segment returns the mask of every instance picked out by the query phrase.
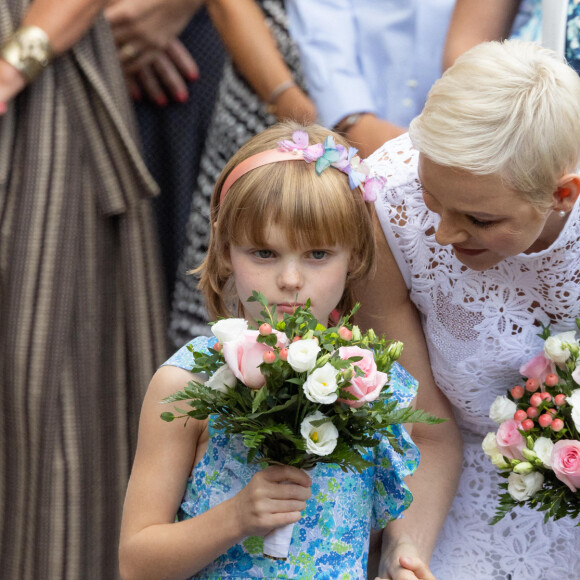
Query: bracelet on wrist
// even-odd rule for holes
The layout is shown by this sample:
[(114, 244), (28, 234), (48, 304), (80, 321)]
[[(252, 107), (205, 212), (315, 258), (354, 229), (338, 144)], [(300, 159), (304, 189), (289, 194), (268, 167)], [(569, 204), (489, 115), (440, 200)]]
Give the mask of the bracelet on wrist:
[(276, 102), (283, 93), (289, 89), (296, 86), (295, 80), (289, 80), (281, 83), (273, 90), (266, 102), (267, 106), (267, 112), (270, 114), (275, 116), (277, 111), (277, 107)]
[(341, 133), (346, 133), (365, 115), (369, 112), (356, 112), (348, 115), (339, 121), (333, 128), (334, 131)]
[(26, 26), (18, 29), (6, 40), (0, 48), (0, 57), (19, 71), (25, 78), (27, 82), (31, 82), (35, 78), (46, 68), (53, 58), (53, 51), (46, 33), (40, 28), (36, 26)]

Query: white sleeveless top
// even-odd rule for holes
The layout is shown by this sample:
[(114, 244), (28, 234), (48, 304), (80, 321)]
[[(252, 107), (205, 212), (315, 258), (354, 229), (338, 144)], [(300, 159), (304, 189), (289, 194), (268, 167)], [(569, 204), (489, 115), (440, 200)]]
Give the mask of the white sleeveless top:
[(417, 171), (418, 155), (406, 134), (385, 144), (368, 159), (373, 173), (386, 178), (387, 184), (375, 204), (385, 235), (409, 289), (410, 297), (420, 312), (435, 380), (452, 404), (465, 441), (464, 468), (457, 494), (430, 565), (438, 580), (470, 579), (477, 580), (560, 580), (580, 577), (580, 531), (569, 519), (543, 525), (543, 513), (528, 509), (519, 509), (494, 526), (488, 524), (498, 503), (497, 472), (480, 447), (485, 434), (498, 428), (488, 417), (490, 405), (497, 395), (504, 395), (507, 388), (522, 382), (518, 368), (542, 349), (542, 340), (536, 336), (540, 329), (533, 322), (552, 323), (553, 333), (575, 329), (575, 317), (580, 317), (580, 210), (577, 203), (558, 238), (551, 247), (541, 252), (510, 257), (485, 272), (472, 271), (456, 259), (450, 246), (439, 246), (433, 237), (440, 218), (424, 206)]

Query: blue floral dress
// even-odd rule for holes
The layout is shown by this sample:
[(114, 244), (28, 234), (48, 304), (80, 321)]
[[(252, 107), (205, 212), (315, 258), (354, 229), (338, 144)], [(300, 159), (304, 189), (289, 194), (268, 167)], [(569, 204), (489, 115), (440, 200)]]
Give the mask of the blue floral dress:
[[(414, 472), (419, 462), (419, 452), (403, 426), (393, 426), (392, 431), (404, 453), (400, 456), (385, 439), (366, 456), (375, 464), (362, 473), (345, 473), (335, 464), (319, 464), (308, 473), (312, 479), (312, 495), (300, 521), (294, 526), (289, 555), (286, 560), (272, 560), (262, 555), (263, 537), (248, 537), (198, 573), (193, 578), (219, 579), (276, 578), (329, 580), (366, 578), (366, 572), (370, 529), (382, 529), (389, 520), (398, 518), (411, 502), (412, 496), (402, 479)], [(181, 520), (195, 517), (238, 493), (261, 467), (246, 464), (247, 449), (238, 436), (229, 437), (214, 428), (210, 416), (208, 448), (201, 461), (195, 466), (189, 479), (178, 516)], [(391, 387), (395, 396), (402, 406), (408, 405), (417, 392), (417, 382), (396, 362), (391, 371)], [(188, 370), (192, 369), (192, 354), (185, 345), (164, 364), (175, 366)], [(204, 352), (215, 343), (215, 339), (201, 336), (188, 343), (197, 351)]]
[[(542, 0), (522, 0), (511, 35), (512, 38), (519, 38), (526, 40), (541, 42), (542, 20)], [(566, 36), (564, 52), (564, 56), (570, 65), (580, 75), (580, 0), (569, 0), (567, 11)]]

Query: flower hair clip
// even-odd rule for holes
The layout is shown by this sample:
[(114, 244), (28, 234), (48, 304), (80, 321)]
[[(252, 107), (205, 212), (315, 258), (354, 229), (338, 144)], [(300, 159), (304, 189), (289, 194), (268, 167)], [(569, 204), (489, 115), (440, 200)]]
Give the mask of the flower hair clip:
[(241, 176), (254, 169), (274, 162), (292, 160), (302, 160), (308, 163), (315, 162), (315, 172), (319, 176), (330, 166), (348, 175), (351, 190), (360, 187), (365, 201), (374, 202), (385, 181), (383, 177), (371, 177), (369, 166), (356, 155), (358, 149), (335, 144), (333, 137), (329, 135), (323, 143), (309, 145), (309, 135), (303, 131), (295, 131), (292, 135), (292, 140), (283, 140), (278, 143), (278, 149), (264, 151), (247, 158), (234, 168), (223, 184), (219, 200), (222, 201), (230, 187)]

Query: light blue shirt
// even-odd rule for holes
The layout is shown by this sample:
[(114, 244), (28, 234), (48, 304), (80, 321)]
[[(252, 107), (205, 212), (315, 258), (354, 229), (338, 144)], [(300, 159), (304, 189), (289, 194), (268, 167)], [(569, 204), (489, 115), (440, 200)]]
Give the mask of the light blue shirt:
[(429, 90), (435, 80), (441, 75), (443, 46), (455, 0), (286, 0), (290, 31), (298, 46), (309, 92), (318, 109), (320, 122), (330, 128), (352, 112), (370, 112), (393, 123), (406, 127), (422, 110)]

